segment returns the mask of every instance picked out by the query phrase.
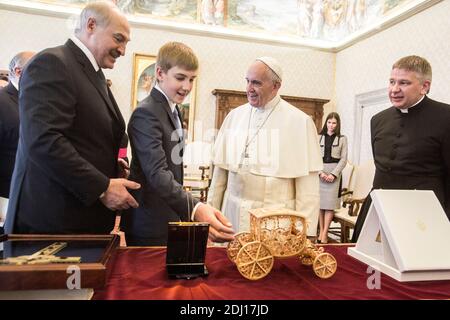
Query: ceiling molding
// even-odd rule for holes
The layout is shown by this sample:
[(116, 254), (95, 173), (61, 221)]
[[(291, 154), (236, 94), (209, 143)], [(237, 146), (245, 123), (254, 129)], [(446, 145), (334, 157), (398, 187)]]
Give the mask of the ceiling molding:
[[(131, 15), (127, 15), (131, 26), (139, 28), (148, 28), (201, 36), (235, 40), (239, 41), (254, 42), (270, 45), (283, 46), (330, 52), (338, 52), (351, 46), (367, 38), (385, 30), (444, 0), (417, 0), (405, 5), (400, 10), (392, 9), (392, 12), (380, 21), (354, 33), (343, 40), (338, 42), (303, 38), (293, 36), (271, 35), (260, 32), (242, 31), (224, 27), (190, 23), (182, 23), (169, 20), (158, 19), (154, 19), (147, 17)], [(31, 2), (20, 0), (0, 0), (0, 9), (60, 18), (75, 18), (81, 10), (80, 8), (35, 2)]]

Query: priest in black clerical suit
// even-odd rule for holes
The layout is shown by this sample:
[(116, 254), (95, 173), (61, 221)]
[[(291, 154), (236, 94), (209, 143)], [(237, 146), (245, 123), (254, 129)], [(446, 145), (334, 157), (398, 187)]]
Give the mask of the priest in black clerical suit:
[[(404, 189), (433, 190), (450, 220), (450, 105), (435, 101), (425, 96), (429, 91), (431, 83), (431, 67), (425, 59), (417, 56), (409, 56), (401, 59), (394, 64), (392, 69), (389, 88), (389, 96), (393, 106), (375, 115), (371, 121), (371, 134), (372, 148), (376, 169), (373, 185), (373, 189)], [(357, 240), (372, 200), (368, 197), (358, 217), (352, 241)]]

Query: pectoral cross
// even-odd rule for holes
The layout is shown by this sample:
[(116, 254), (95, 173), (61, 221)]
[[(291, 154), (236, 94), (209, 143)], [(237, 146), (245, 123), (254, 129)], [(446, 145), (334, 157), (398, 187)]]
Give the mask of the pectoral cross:
[(239, 169), (247, 168), (248, 166), (249, 158), (249, 154), (246, 147), (243, 152), (241, 156), (241, 161), (239, 165)]
[(16, 257), (12, 257), (4, 259), (0, 259), (0, 264), (10, 264), (14, 265), (37, 264), (60, 263), (81, 263), (81, 257), (58, 257), (53, 254), (58, 252), (68, 245), (66, 242), (56, 242), (30, 255), (25, 255)]

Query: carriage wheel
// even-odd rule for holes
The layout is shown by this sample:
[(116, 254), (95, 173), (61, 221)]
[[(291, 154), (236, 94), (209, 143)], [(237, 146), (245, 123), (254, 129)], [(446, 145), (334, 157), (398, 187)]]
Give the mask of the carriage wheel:
[(241, 275), (248, 279), (253, 280), (257, 280), (262, 278), (269, 274), (273, 266), (274, 260), (273, 256), (267, 246), (262, 243), (258, 241), (253, 241), (255, 242), (250, 242), (242, 246), (237, 255), (235, 262), (239, 271)]
[(233, 262), (235, 262), (237, 254), (242, 247), (244, 245), (249, 242), (255, 241), (254, 240), (254, 235), (248, 232), (242, 232), (237, 234), (236, 233), (234, 240), (230, 242), (229, 243), (227, 247), (227, 255), (229, 259)]
[(327, 253), (322, 253), (317, 256), (314, 260), (313, 265), (313, 269), (316, 275), (321, 278), (324, 279), (331, 278), (329, 277), (333, 276), (337, 269), (337, 262), (335, 258), (331, 254)]

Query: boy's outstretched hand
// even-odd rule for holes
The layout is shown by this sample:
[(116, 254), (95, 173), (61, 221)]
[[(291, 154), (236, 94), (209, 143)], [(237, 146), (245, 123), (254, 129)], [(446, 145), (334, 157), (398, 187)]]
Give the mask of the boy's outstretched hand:
[(209, 233), (209, 239), (214, 242), (228, 242), (234, 240), (234, 230), (232, 229), (232, 225), (229, 221), (220, 211), (209, 205), (205, 204), (201, 204), (197, 209), (195, 213), (194, 220), (200, 222), (206, 222), (210, 224)]

